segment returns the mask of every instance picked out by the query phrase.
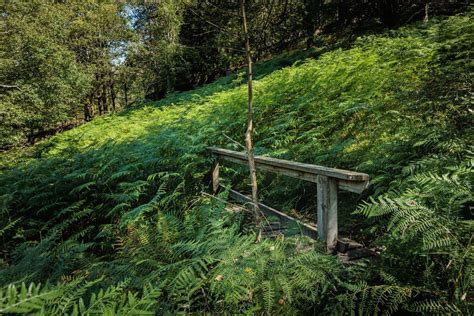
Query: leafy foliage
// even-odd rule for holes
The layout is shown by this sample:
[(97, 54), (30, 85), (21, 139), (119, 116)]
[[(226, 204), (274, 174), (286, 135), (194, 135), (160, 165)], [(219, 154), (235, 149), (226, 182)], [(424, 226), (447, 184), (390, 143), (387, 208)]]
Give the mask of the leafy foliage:
[[(205, 151), (206, 145), (227, 145), (230, 138), (238, 140), (244, 128), (245, 88), (239, 78), (229, 77), (187, 93), (176, 93), (158, 102), (141, 104), (124, 112), (103, 117), (39, 143), (34, 148), (3, 154), (0, 178), (1, 309), (8, 312), (79, 313), (197, 312), (284, 313), (425, 313), (468, 312), (472, 305), (472, 125), (470, 121), (472, 98), (472, 13), (465, 14), (358, 39), (352, 48), (333, 50), (266, 75), (255, 82), (255, 102), (257, 123), (256, 150), (259, 154), (367, 172), (372, 176), (370, 196), (363, 196), (352, 221), (367, 217), (358, 227), (357, 235), (382, 250), (378, 261), (349, 267), (318, 251), (319, 247), (300, 237), (254, 243), (254, 238), (241, 232), (242, 217), (226, 213), (225, 192), (218, 199), (201, 197), (209, 178), (210, 160)], [(314, 213), (314, 187), (261, 173), (259, 177), (265, 200), (291, 208), (297, 207)], [(247, 189), (236, 169), (227, 166), (222, 173), (232, 176), (232, 185)], [(355, 201), (345, 197), (340, 208), (354, 212)]]
[(129, 38), (129, 31), (124, 17), (120, 15), (123, 5), (116, 3), (105, 3), (77, 1), (60, 2), (40, 0), (34, 0), (29, 2), (7, 1), (2, 4), (2, 26), (0, 54), (0, 116), (2, 120), (0, 127), (0, 149), (4, 150), (13, 146), (23, 144), (27, 141), (31, 143), (58, 130), (76, 125), (84, 118), (88, 120), (92, 110), (92, 106), (99, 102), (98, 113), (106, 112), (109, 93), (115, 106), (115, 91), (110, 91), (112, 67), (112, 61), (121, 50), (118, 44)]

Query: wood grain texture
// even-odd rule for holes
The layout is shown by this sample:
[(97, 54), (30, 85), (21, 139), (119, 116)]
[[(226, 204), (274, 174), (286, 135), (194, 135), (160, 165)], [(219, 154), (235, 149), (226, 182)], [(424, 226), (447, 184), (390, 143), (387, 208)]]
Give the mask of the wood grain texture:
[[(365, 188), (369, 179), (368, 174), (334, 168), (279, 159), (259, 156), (255, 156), (255, 162), (258, 168), (288, 176), (301, 179), (312, 182), (317, 182), (317, 176), (321, 175), (342, 180), (343, 189), (347, 188), (352, 192), (359, 192), (361, 188)], [(214, 154), (225, 160), (244, 165), (248, 164), (248, 158), (245, 153), (214, 147), (210, 147), (209, 150)], [(354, 187), (351, 182), (358, 182)]]
[(219, 188), (219, 182), (220, 166), (218, 161), (215, 161), (213, 164), (212, 171), (211, 169), (212, 183), (213, 193), (215, 194), (218, 192)]
[(324, 176), (319, 176), (317, 186), (317, 214), (318, 234), (318, 238), (326, 242), (326, 248), (328, 253), (333, 253), (337, 245), (338, 232), (337, 213), (337, 180)]

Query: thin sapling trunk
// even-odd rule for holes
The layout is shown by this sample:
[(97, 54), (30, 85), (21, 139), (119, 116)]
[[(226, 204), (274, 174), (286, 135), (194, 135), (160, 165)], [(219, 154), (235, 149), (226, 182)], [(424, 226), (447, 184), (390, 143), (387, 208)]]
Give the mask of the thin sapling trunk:
[(260, 211), (258, 204), (258, 192), (256, 171), (256, 167), (254, 157), (252, 138), (253, 130), (253, 101), (252, 78), (252, 64), (248, 31), (245, 7), (245, 0), (241, 0), (240, 3), (243, 22), (243, 29), (245, 40), (246, 52), (246, 56), (248, 67), (248, 106), (247, 127), (245, 135), (245, 140), (247, 151), (252, 191), (253, 213), (256, 224), (258, 228), (257, 241), (261, 241), (261, 229), (260, 224), (261, 220)]

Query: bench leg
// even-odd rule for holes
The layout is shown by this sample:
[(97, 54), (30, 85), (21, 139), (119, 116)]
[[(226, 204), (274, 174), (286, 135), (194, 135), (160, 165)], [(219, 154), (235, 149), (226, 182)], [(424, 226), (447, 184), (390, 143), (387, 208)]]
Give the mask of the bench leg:
[(337, 180), (326, 176), (318, 176), (317, 183), (317, 216), (318, 238), (326, 242), (326, 249), (328, 253), (332, 253), (336, 250), (338, 234), (337, 215), (337, 191), (338, 187)]

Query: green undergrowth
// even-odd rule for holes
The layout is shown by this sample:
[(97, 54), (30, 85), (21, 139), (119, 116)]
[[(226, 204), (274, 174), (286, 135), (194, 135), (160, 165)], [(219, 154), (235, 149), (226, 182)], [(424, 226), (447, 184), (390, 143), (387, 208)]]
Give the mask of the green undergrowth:
[[(403, 311), (427, 313), (467, 313), (472, 306), (472, 166), (472, 50), (474, 35), (471, 13), (359, 38), (350, 49), (337, 49), (275, 71), (261, 76), (254, 84), (255, 106), (255, 150), (257, 154), (365, 172), (371, 176), (371, 188), (361, 196), (340, 193), (343, 231), (356, 235), (382, 251), (377, 261), (345, 268), (335, 257), (324, 255), (317, 246), (302, 237), (254, 243), (254, 236), (241, 233), (242, 217), (224, 212), (226, 192), (217, 198), (208, 198), (211, 158), (205, 148), (212, 145), (240, 151), (246, 120), (246, 88), (242, 75), (226, 78), (190, 92), (173, 94), (158, 102), (146, 103), (119, 114), (106, 116), (46, 140), (29, 149), (4, 154), (0, 180), (0, 252), (0, 313), (36, 311), (43, 314), (92, 313), (184, 312), (295, 313), (309, 312), (373, 314)], [(316, 189), (313, 185), (269, 174), (258, 173), (262, 200), (287, 211), (295, 209), (310, 216), (314, 213)], [(224, 183), (248, 192), (245, 170), (226, 164), (222, 174)]]

